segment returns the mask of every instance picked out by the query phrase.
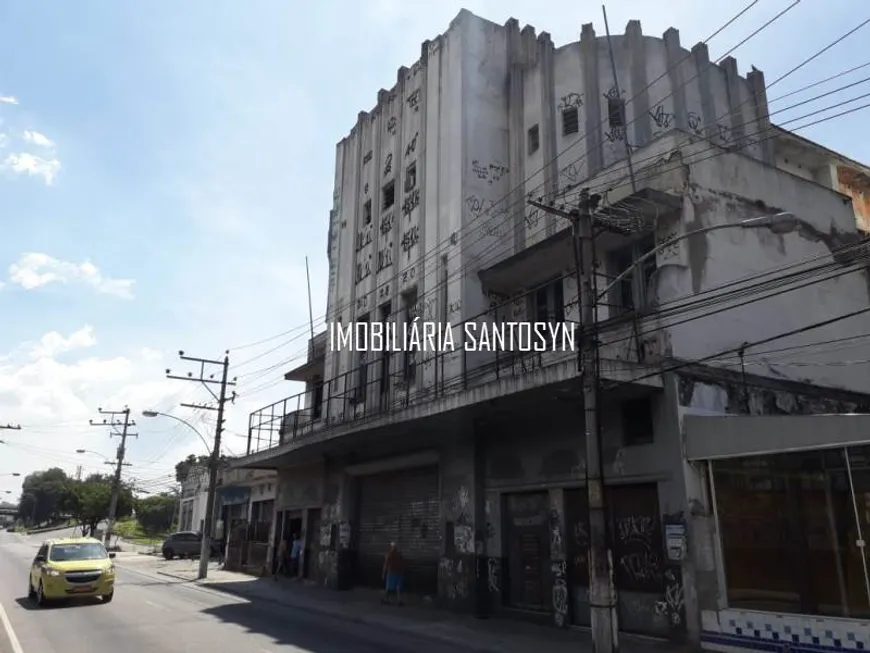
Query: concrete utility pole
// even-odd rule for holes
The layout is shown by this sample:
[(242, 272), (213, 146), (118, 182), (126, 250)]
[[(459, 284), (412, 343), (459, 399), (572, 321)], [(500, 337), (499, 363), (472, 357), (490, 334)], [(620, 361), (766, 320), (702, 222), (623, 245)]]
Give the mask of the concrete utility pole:
[(595, 653), (618, 653), (618, 620), (616, 594), (613, 582), (613, 560), (609, 544), (607, 510), (604, 496), (602, 450), (598, 400), (599, 388), (599, 345), (597, 332), (596, 265), (592, 224), (592, 213), (600, 200), (600, 195), (591, 195), (584, 189), (577, 209), (566, 211), (534, 201), (529, 203), (542, 211), (568, 219), (573, 227), (575, 256), (581, 329), (580, 371), (583, 391), (586, 465), (586, 485), (589, 515), (589, 567), (590, 585), (589, 592), (593, 649)]
[[(234, 391), (229, 398), (226, 393), (228, 387), (236, 385), (236, 379), (228, 380), (229, 359), (227, 351), (223, 361), (217, 361), (185, 356), (184, 351), (179, 351), (179, 355), (182, 360), (200, 363), (200, 374), (196, 376), (189, 372), (187, 377), (171, 375), (171, 370), (167, 369), (167, 378), (188, 381), (194, 381), (202, 383), (217, 402), (217, 406), (211, 406), (183, 403), (181, 405), (186, 407), (217, 411), (217, 420), (213, 445), (209, 463), (209, 482), (205, 517), (203, 531), (198, 578), (203, 579), (207, 577), (208, 565), (211, 548), (211, 541), (214, 524), (215, 499), (220, 459), (220, 449), (224, 418), (224, 408), (227, 401), (234, 402), (236, 395)], [(214, 380), (214, 373), (206, 377), (206, 365), (222, 365), (222, 376), (220, 381)], [(212, 390), (209, 384), (217, 384), (221, 387), (217, 396)]]
[[(108, 419), (103, 418), (102, 422), (89, 421), (91, 426), (97, 426), (122, 427), (121, 433), (110, 432), (110, 437), (121, 437), (121, 442), (118, 448), (115, 463), (106, 460), (106, 464), (114, 464), (115, 468), (106, 531), (103, 539), (105, 546), (109, 545), (115, 522), (121, 487), (122, 467), (131, 465), (124, 462), (127, 437), (138, 437), (138, 434), (128, 432), (129, 426), (135, 426), (135, 422), (129, 419), (130, 413), (129, 406), (120, 411), (105, 411), (98, 407), (98, 412), (103, 415), (109, 415)], [(124, 416), (123, 422), (116, 421), (119, 414)]]

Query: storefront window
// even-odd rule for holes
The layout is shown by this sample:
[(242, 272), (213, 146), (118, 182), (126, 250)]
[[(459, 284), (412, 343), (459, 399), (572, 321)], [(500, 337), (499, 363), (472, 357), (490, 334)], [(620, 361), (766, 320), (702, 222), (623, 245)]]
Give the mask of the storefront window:
[(722, 546), (729, 607), (779, 612), (865, 618), (870, 615), (870, 595), (862, 540), (870, 535), (870, 448), (863, 447), (846, 450), (809, 451), (713, 461), (713, 476)]

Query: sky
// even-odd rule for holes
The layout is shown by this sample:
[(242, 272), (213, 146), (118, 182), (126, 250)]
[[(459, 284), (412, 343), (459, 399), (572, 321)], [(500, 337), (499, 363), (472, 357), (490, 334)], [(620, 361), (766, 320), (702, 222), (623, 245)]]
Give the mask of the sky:
[[(226, 453), (244, 453), (249, 412), (299, 391), (281, 376), (304, 356), (308, 334), (305, 265), (308, 257), (315, 320), (326, 310), (327, 224), (332, 198), (336, 143), (349, 132), (359, 111), (374, 108), (378, 89), (394, 85), (398, 67), (416, 62), (422, 42), (443, 32), (462, 7), (501, 24), (511, 17), (551, 34), (557, 46), (577, 40), (584, 22), (605, 33), (600, 3), (554, 0), (398, 1), (186, 0), (182, 3), (96, 0), (3, 0), (0, 13), (0, 424), (21, 424), (22, 430), (0, 430), (0, 500), (16, 499), (25, 474), (54, 466), (86, 474), (106, 470), (118, 444), (105, 427), (88, 426), (104, 410), (132, 409), (138, 437), (128, 441), (126, 474), (144, 491), (166, 488), (176, 462), (191, 453), (206, 453), (206, 445), (187, 427), (167, 417), (140, 418), (142, 409), (159, 410), (190, 422), (210, 443), (215, 413), (179, 407), (180, 402), (203, 403), (212, 398), (200, 384), (166, 379), (166, 369), (183, 376), (199, 369), (178, 359), (178, 352), (218, 360), (228, 349), (238, 398), (227, 410)], [(870, 16), (867, 0), (803, 1), (732, 53), (742, 75), (753, 65), (764, 72), (769, 83)], [(671, 26), (679, 29), (684, 47), (706, 39), (750, 1), (698, 2), (694, 0), (611, 0), (607, 7), (611, 32), (620, 34), (629, 20), (639, 19), (646, 35), (659, 36)], [(773, 98), (869, 60), (865, 28), (769, 91)], [(870, 139), (854, 137), (866, 131), (866, 110), (800, 133), (858, 161), (870, 162)], [(739, 21), (707, 43), (714, 61), (795, 0), (760, 0)]]

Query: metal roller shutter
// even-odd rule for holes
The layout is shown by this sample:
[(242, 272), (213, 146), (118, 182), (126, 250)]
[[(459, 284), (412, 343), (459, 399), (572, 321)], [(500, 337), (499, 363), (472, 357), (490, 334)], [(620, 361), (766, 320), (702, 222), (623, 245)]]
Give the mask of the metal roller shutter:
[(359, 488), (358, 568), (360, 584), (381, 588), (384, 557), (391, 542), (396, 541), (405, 561), (405, 586), (408, 591), (419, 594), (433, 594), (437, 592), (437, 573), (441, 550), (441, 540), (439, 536), (439, 518), (440, 512), (438, 467), (434, 466), (360, 477)]

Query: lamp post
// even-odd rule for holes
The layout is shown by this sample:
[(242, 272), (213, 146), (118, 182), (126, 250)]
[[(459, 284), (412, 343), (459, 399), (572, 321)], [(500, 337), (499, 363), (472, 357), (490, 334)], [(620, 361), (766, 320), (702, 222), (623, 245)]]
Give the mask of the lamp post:
[(166, 413), (150, 410), (144, 410), (141, 414), (145, 417), (164, 417), (172, 419), (185, 425), (196, 433), (205, 446), (208, 453), (211, 454), (212, 449), (208, 442), (201, 432), (190, 423), (182, 418)]
[[(211, 547), (211, 533), (213, 522), (213, 517), (217, 479), (217, 467), (218, 461), (216, 457), (218, 452), (215, 448), (211, 447), (206, 439), (200, 431), (185, 419), (170, 414), (152, 410), (144, 410), (141, 414), (145, 417), (164, 417), (172, 419), (183, 424), (195, 432), (205, 446), (210, 457), (209, 470), (209, 487), (206, 505), (206, 511), (198, 578), (202, 579), (207, 576), (208, 560)], [(179, 490), (177, 521), (180, 528), (181, 516), (182, 492)], [(218, 426), (221, 422), (223, 402), (220, 403), (221, 411), (218, 415)], [(226, 376), (226, 366), (223, 374)]]

